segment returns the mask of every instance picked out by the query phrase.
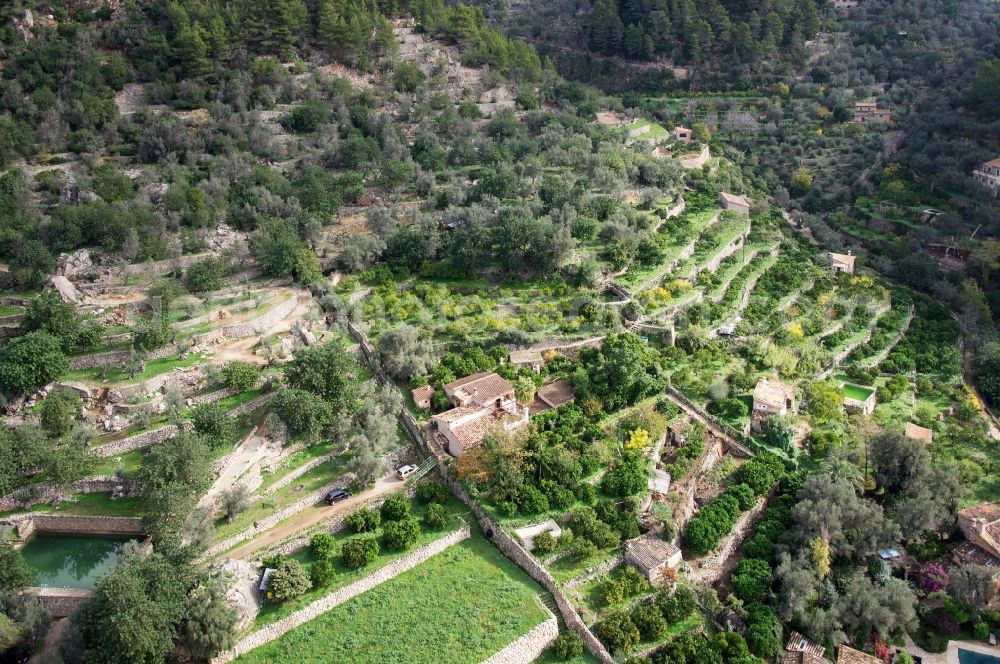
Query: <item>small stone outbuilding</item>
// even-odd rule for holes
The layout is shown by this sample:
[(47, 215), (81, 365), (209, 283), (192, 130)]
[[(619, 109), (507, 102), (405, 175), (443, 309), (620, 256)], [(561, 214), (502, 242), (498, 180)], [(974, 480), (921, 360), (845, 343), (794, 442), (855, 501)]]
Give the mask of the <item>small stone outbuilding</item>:
[(796, 398), (796, 388), (783, 382), (761, 378), (755, 387), (753, 395), (753, 406), (751, 416), (751, 428), (759, 431), (767, 418), (771, 416), (784, 416), (788, 414), (797, 412)]
[(844, 273), (849, 274), (854, 274), (856, 257), (849, 250), (847, 254), (842, 254), (830, 252), (831, 268), (834, 274)]
[(515, 350), (510, 352), (509, 357), (511, 363), (519, 369), (526, 368), (540, 374), (544, 361), (540, 350)]
[(933, 442), (933, 430), (915, 424), (907, 421), (904, 432), (907, 438), (925, 443), (929, 445)]
[(411, 393), (415, 406), (423, 410), (428, 410), (431, 408), (434, 391), (433, 387), (429, 386), (423, 386), (411, 390)]
[(652, 584), (662, 580), (669, 570), (675, 570), (682, 561), (682, 555), (680, 549), (675, 545), (662, 539), (651, 532), (625, 542), (624, 547), (624, 557), (627, 562), (637, 568)]
[(721, 191), (718, 203), (721, 208), (735, 212), (744, 215), (749, 216), (750, 212), (750, 201), (744, 196)]

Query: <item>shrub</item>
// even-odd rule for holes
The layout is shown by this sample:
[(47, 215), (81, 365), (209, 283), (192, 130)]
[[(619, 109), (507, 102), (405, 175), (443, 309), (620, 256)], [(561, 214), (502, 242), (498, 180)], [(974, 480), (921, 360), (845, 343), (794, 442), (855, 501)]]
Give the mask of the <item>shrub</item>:
[(259, 375), (259, 371), (257, 367), (247, 362), (239, 361), (234, 361), (226, 364), (222, 370), (222, 378), (227, 387), (240, 392), (248, 391), (255, 386)]
[(447, 524), (447, 514), (444, 506), (439, 503), (429, 503), (426, 508), (423, 515), (423, 521), (426, 526), (434, 530), (441, 530), (445, 528)]
[(736, 500), (740, 510), (745, 511), (753, 507), (756, 503), (756, 497), (751, 488), (743, 484), (735, 484), (726, 489), (726, 495), (732, 496)]
[(751, 605), (747, 612), (748, 632), (747, 639), (750, 651), (760, 657), (774, 657), (781, 648), (781, 639), (782, 629), (780, 621), (771, 609), (759, 603)]
[(639, 631), (628, 615), (617, 611), (599, 623), (595, 629), (596, 635), (614, 652), (627, 652), (633, 649), (640, 641), (640, 635)]
[(985, 641), (989, 638), (990, 628), (988, 624), (984, 621), (978, 621), (973, 627), (973, 632), (974, 638), (981, 641)]
[(331, 534), (327, 533), (316, 533), (310, 539), (310, 550), (314, 558), (318, 560), (330, 560), (335, 555), (337, 547), (337, 542)]
[(443, 504), (447, 502), (450, 497), (450, 493), (446, 487), (440, 482), (436, 481), (426, 481), (418, 484), (416, 490), (415, 498), (422, 504), (436, 503)]
[(380, 552), (380, 548), (377, 539), (372, 535), (366, 535), (349, 539), (342, 545), (341, 550), (345, 566), (351, 569), (357, 569), (365, 566), (371, 563), (376, 559)]
[(286, 558), (281, 560), (276, 569), (269, 578), (267, 590), (268, 598), (279, 603), (285, 602), (303, 594), (311, 587), (311, 582), (302, 565), (294, 559)]
[(372, 532), (378, 528), (381, 523), (381, 513), (375, 509), (361, 508), (348, 515), (345, 521), (348, 526), (356, 533)]
[(671, 595), (663, 590), (657, 597), (655, 601), (669, 624), (673, 624), (682, 620), (691, 614), (696, 609), (696, 602), (694, 594), (687, 586), (678, 586)]
[(49, 395), (42, 403), (40, 418), (41, 427), (51, 436), (58, 437), (69, 432), (75, 419), (80, 415), (82, 407), (82, 401), (77, 393), (69, 390), (62, 390)]
[(579, 656), (583, 653), (583, 643), (582, 639), (578, 633), (572, 630), (561, 631), (550, 648), (553, 655), (560, 660), (569, 660)]
[(397, 521), (409, 518), (411, 514), (411, 506), (409, 501), (403, 494), (394, 494), (385, 499), (381, 509), (383, 517), (388, 521)]
[(402, 520), (395, 521), (391, 521), (384, 526), (384, 539), (389, 548), (398, 551), (403, 551), (412, 547), (418, 540), (420, 533), (419, 522), (414, 518), (410, 517)]
[(655, 605), (649, 604), (640, 604), (633, 612), (631, 617), (632, 621), (636, 626), (644, 640), (651, 641), (660, 639), (666, 632), (668, 625), (661, 612)]
[(534, 550), (537, 553), (542, 555), (554, 552), (557, 546), (556, 539), (550, 532), (546, 531), (537, 535), (533, 538)]
[(735, 595), (746, 603), (763, 600), (770, 587), (773, 571), (767, 561), (753, 558), (744, 558), (739, 564), (732, 578), (732, 584)]
[(196, 431), (207, 436), (212, 447), (214, 448), (230, 442), (235, 438), (237, 431), (236, 422), (223, 407), (216, 403), (209, 403), (197, 406), (192, 413), (192, 420)]
[(331, 560), (327, 559), (320, 559), (313, 563), (310, 571), (310, 575), (313, 587), (324, 587), (329, 585), (334, 580), (336, 573)]

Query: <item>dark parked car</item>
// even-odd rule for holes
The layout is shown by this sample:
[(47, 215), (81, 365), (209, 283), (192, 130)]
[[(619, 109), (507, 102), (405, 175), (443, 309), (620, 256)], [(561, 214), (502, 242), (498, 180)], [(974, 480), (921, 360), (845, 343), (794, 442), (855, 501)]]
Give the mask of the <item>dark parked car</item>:
[(352, 494), (349, 490), (343, 489), (333, 489), (325, 497), (326, 502), (331, 505), (342, 500), (349, 498)]
[(28, 653), (19, 647), (15, 646), (10, 648), (1, 654), (0, 655), (0, 664), (25, 664), (30, 660)]

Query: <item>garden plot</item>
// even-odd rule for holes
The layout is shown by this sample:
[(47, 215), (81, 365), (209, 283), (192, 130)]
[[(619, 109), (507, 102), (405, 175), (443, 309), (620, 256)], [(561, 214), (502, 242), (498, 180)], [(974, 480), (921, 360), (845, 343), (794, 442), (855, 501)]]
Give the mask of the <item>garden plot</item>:
[(401, 641), (386, 635), (399, 635), (408, 661), (437, 661), (443, 664), (474, 664), (486, 659), (546, 619), (547, 614), (538, 600), (540, 588), (481, 536), (473, 535), (470, 539), (453, 546), (413, 569), (355, 598), (237, 660), (242, 664), (288, 661), (319, 664), (334, 661), (349, 661), (358, 664), (372, 664), (399, 660)]

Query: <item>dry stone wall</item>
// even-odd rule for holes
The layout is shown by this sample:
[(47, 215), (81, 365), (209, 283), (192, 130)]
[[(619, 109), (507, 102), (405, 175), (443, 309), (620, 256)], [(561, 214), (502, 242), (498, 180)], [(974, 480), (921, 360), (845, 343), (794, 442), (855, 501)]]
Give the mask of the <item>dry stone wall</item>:
[(179, 426), (171, 424), (163, 427), (124, 438), (91, 449), (89, 453), (101, 457), (109, 457), (124, 454), (131, 451), (148, 447), (164, 442), (178, 436)]
[(45, 503), (53, 504), (67, 499), (71, 493), (112, 493), (118, 491), (124, 496), (134, 496), (139, 486), (135, 480), (124, 480), (114, 477), (96, 477), (77, 481), (70, 492), (48, 482), (38, 483), (25, 486), (0, 498), (0, 511), (8, 511)]
[(266, 393), (247, 402), (229, 411), (230, 417), (237, 417), (252, 412), (265, 405), (272, 400), (276, 393)]
[(134, 517), (62, 515), (38, 513), (24, 513), (0, 520), (0, 524), (12, 526), (16, 529), (18, 539), (23, 541), (38, 533), (88, 534), (93, 535), (117, 535), (135, 537), (141, 537), (143, 533), (141, 518)]
[(221, 664), (232, 661), (238, 657), (278, 638), (295, 628), (302, 625), (353, 598), (415, 567), (457, 543), (470, 537), (470, 527), (465, 523), (461, 528), (435, 541), (423, 546), (375, 571), (371, 574), (330, 594), (281, 620), (252, 633), (238, 642), (234, 647), (211, 660), (212, 664)]
[(93, 595), (93, 590), (73, 588), (42, 588), (36, 587), (26, 589), (25, 594), (38, 598), (40, 602), (53, 617), (60, 618), (71, 615)]
[(511, 643), (502, 650), (485, 660), (480, 664), (532, 664), (558, 636), (558, 619), (546, 609), (549, 618), (518, 639)]

